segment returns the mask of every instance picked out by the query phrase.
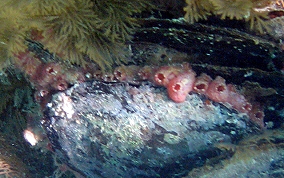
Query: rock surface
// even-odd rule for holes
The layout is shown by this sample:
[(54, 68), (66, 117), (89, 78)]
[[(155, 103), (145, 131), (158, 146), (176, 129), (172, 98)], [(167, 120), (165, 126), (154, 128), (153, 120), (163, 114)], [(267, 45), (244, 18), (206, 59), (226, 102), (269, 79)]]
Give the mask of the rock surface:
[(214, 103), (203, 96), (192, 93), (188, 95), (185, 102), (177, 104), (169, 99), (164, 88), (158, 88), (146, 83), (140, 86), (133, 86), (121, 83), (106, 83), (95, 81), (89, 81), (53, 95), (52, 99), (47, 105), (43, 124), (57, 156), (74, 169), (87, 177), (159, 177), (180, 177), (186, 175), (189, 170), (203, 165), (208, 159), (229, 153), (214, 146), (219, 143), (234, 143), (250, 133), (257, 132), (257, 128), (251, 123), (246, 115), (238, 113), (218, 103)]

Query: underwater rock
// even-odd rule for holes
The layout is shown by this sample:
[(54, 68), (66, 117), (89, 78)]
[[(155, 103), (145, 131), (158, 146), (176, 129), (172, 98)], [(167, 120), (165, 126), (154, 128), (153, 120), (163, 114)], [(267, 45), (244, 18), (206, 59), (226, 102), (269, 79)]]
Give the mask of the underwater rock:
[(225, 144), (219, 143), (217, 147), (221, 149), (231, 150), (234, 153), (230, 159), (223, 160), (218, 163), (215, 159), (213, 162), (208, 161), (204, 166), (192, 169), (185, 178), (200, 177), (204, 178), (221, 177), (254, 178), (280, 178), (284, 177), (284, 170), (283, 172), (284, 164), (283, 165), (284, 157), (284, 147), (283, 126), (279, 129), (269, 130), (265, 130), (262, 134), (258, 135), (251, 135), (237, 143), (237, 145), (229, 144)]
[(0, 178), (30, 178), (31, 176), (26, 162), (25, 162), (15, 153), (17, 149), (15, 145), (11, 144), (10, 143), (10, 142), (6, 140), (3, 133), (0, 133)]
[(175, 103), (169, 99), (164, 88), (156, 88), (147, 84), (135, 86), (119, 83), (106, 83), (95, 81), (89, 81), (53, 95), (52, 99), (47, 105), (43, 123), (56, 155), (69, 166), (87, 177), (180, 177), (185, 175), (193, 168), (204, 164), (206, 160), (226, 153), (214, 146), (218, 143), (233, 143), (246, 135), (257, 131), (256, 126), (250, 123), (247, 116), (228, 109), (224, 105), (209, 101), (201, 95), (195, 94), (189, 94), (184, 103)]

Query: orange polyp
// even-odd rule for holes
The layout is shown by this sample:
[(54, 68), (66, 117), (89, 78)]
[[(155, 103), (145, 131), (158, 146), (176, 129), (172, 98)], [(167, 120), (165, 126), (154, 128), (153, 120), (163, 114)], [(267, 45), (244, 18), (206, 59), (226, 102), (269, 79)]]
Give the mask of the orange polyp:
[(162, 73), (158, 73), (157, 76), (157, 77), (161, 82), (162, 84), (162, 82), (165, 78), (165, 77)]
[(212, 78), (206, 74), (204, 73), (201, 74), (201, 75), (197, 77), (195, 82), (194, 85), (194, 89), (193, 87), (194, 91), (195, 91), (200, 94), (205, 94), (211, 81), (212, 81)]
[(116, 74), (118, 77), (122, 77), (122, 73), (119, 71), (118, 70)]
[[(210, 99), (205, 101), (205, 105), (210, 105), (211, 101), (210, 100), (217, 102), (225, 103), (233, 109), (241, 113), (246, 113), (250, 117), (251, 121), (255, 123), (261, 127), (264, 127), (263, 118), (265, 113), (257, 106), (253, 105), (249, 102), (247, 100), (244, 95), (240, 94), (237, 89), (233, 84), (227, 84), (224, 78), (217, 76), (214, 80), (207, 74), (203, 73), (195, 79), (196, 74), (190, 67), (189, 65), (184, 64), (180, 67), (176, 66), (160, 66), (162, 67), (145, 66), (141, 68), (130, 66), (123, 66), (117, 67), (112, 75), (105, 75), (101, 76), (101, 73), (94, 73), (95, 78), (101, 77), (105, 81), (113, 81), (114, 75), (118, 81), (134, 81), (135, 76), (137, 76), (138, 80), (148, 80), (158, 85), (163, 86), (167, 88), (168, 95), (170, 99), (177, 103), (184, 102), (189, 92), (194, 91), (200, 94), (204, 94), (206, 96)], [(65, 85), (59, 83), (57, 90), (65, 89)], [(58, 68), (55, 67), (55, 73)], [(52, 69), (49, 73), (53, 73)]]
[(177, 92), (177, 91), (181, 90), (181, 86), (178, 82), (177, 84), (173, 86), (173, 91)]
[(121, 67), (117, 67), (114, 71), (113, 74), (116, 79), (120, 81), (125, 81), (127, 77), (126, 70), (128, 70), (124, 67), (126, 66), (119, 66)]
[(216, 88), (218, 92), (223, 92), (225, 90), (225, 86), (223, 85), (221, 85)]
[(196, 85), (195, 88), (199, 90), (205, 90), (205, 84), (198, 84), (200, 85)]
[(47, 73), (52, 74), (55, 72), (53, 68), (51, 67), (50, 67), (46, 69)]
[(182, 72), (182, 69), (175, 66), (162, 66), (162, 68), (161, 66), (157, 72), (156, 72), (154, 76), (154, 80), (157, 85), (167, 86), (170, 81), (171, 80), (175, 78), (178, 74)]
[(244, 107), (244, 110), (248, 111), (247, 112), (252, 110), (252, 105), (248, 102), (247, 102)]
[(152, 76), (155, 70), (155, 68), (149, 66), (145, 66), (143, 67), (139, 70), (138, 75), (140, 78), (140, 79), (144, 80), (148, 80), (153, 81), (153, 76)]
[(262, 111), (258, 111), (253, 115), (258, 119), (262, 119), (264, 117), (264, 113)]

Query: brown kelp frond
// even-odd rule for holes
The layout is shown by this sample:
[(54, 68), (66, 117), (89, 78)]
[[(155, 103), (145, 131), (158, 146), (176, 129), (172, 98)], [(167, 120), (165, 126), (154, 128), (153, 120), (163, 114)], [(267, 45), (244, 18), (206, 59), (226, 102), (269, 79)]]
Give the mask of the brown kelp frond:
[[(50, 42), (48, 46), (47, 44), (47, 48), (51, 51), (58, 53), (63, 56), (66, 60), (66, 61), (71, 63), (72, 64), (78, 64), (84, 67), (85, 67), (86, 63), (86, 62), (84, 59), (84, 53), (77, 48), (77, 46), (79, 43), (79, 42), (71, 38), (69, 38), (69, 40), (64, 43), (59, 43), (57, 46)], [(86, 39), (84, 39), (82, 40), (84, 45), (87, 46), (86, 43)]]
[(200, 0), (202, 1), (194, 0), (186, 0), (187, 5), (184, 9), (186, 13), (184, 17), (189, 23), (193, 23), (202, 19), (206, 19), (210, 15), (216, 15), (221, 19), (230, 19), (243, 20), (249, 22), (250, 29), (260, 33), (271, 32), (268, 26), (268, 22), (270, 19), (270, 12), (276, 11), (283, 12), (283, 7), (281, 1), (277, 0), (272, 0), (274, 1), (268, 0)]
[(19, 52), (26, 50), (25, 40), (30, 39), (35, 40), (41, 43), (51, 52), (55, 53), (70, 63), (75, 63), (81, 65), (85, 64), (85, 59), (90, 59), (96, 62), (102, 68), (108, 68), (122, 58), (115, 57), (121, 44), (131, 39), (131, 35), (138, 24), (135, 15), (151, 7), (149, 0), (135, 0), (131, 1), (123, 0), (108, 0), (104, 1), (84, 0), (36, 0), (30, 1), (10, 0), (2, 0), (0, 6), (2, 10), (0, 13), (0, 51), (1, 55), (0, 64), (0, 69), (4, 68), (4, 65), (8, 59), (12, 57)]
[[(23, 167), (25, 167), (24, 163), (21, 162), (20, 159), (15, 157), (15, 155), (14, 154), (12, 159), (11, 157), (4, 154), (3, 156), (1, 153), (0, 164), (0, 176), (4, 178), (15, 177), (15, 178), (22, 177), (26, 177), (26, 173), (22, 173), (22, 170), (21, 170), (16, 169), (20, 167), (18, 167), (21, 163), (21, 167), (20, 169)], [(3, 159), (4, 158), (9, 158), (10, 161), (12, 161), (12, 164)], [(16, 165), (12, 165), (16, 163), (18, 165), (14, 166)], [(0, 150), (3, 152), (5, 151)]]
[(277, 0), (276, 3), (278, 6), (284, 7), (284, 0)]
[(274, 2), (276, 1), (274, 0), (250, 0), (253, 4), (254, 8), (264, 8), (270, 5)]
[(26, 37), (28, 22), (29, 24), (28, 19), (24, 12), (19, 11), (21, 10), (16, 10), (12, 8), (6, 7), (0, 12), (0, 51), (1, 57), (0, 62), (1, 60), (0, 70), (4, 68), (6, 66), (4, 65), (13, 55), (13, 54), (24, 49), (26, 49), (26, 47), (24, 43)]
[(260, 12), (252, 11), (250, 17), (247, 19), (245, 20), (249, 21), (250, 25), (250, 29), (253, 30), (254, 30), (262, 34), (266, 31), (270, 32), (271, 30), (268, 25), (268, 21), (267, 23), (268, 17), (268, 13), (266, 12), (267, 13), (263, 12)]
[[(120, 52), (118, 51), (121, 51), (123, 47), (123, 44), (119, 43), (115, 43), (115, 47), (113, 43), (109, 42), (99, 31), (98, 33), (94, 33), (90, 35), (87, 41), (79, 41), (76, 45), (76, 50), (78, 50), (82, 53), (85, 54), (96, 63), (100, 67), (102, 71), (107, 71), (105, 70), (111, 69), (112, 65), (124, 61), (124, 58), (120, 56)], [(85, 43), (89, 43), (86, 46)], [(107, 59), (109, 60), (104, 60)]]
[[(46, 28), (49, 30), (45, 30), (43, 34), (46, 40), (44, 43), (47, 48), (51, 51), (61, 55), (66, 59), (72, 63), (78, 64), (84, 67), (85, 63), (84, 55), (88, 55), (90, 59), (97, 63), (102, 69), (110, 68), (111, 64), (113, 64), (112, 60), (107, 53), (111, 53), (113, 49), (108, 49), (117, 41), (115, 40), (111, 41), (112, 35), (110, 34), (103, 34), (98, 27), (98, 22), (102, 21), (97, 16), (93, 10), (93, 5), (91, 1), (86, 0), (84, 1), (74, 1), (75, 5), (70, 6), (62, 8), (61, 12), (55, 15), (46, 17)], [(111, 29), (114, 30), (119, 30), (117, 29)], [(106, 55), (102, 55), (102, 53)]]
[(14, 42), (24, 38), (25, 34), (25, 31), (21, 29), (24, 28), (22, 21), (24, 21), (25, 18), (26, 20), (25, 14), (22, 13), (14, 9), (10, 8), (4, 8), (0, 13), (0, 37), (1, 43), (10, 46), (15, 45), (17, 44), (13, 44)]
[(75, 1), (73, 0), (32, 0), (34, 1), (30, 1), (28, 5), (26, 7), (22, 7), (24, 8), (29, 12), (31, 16), (50, 16), (59, 14), (66, 10), (66, 7), (70, 7), (75, 6)]
[(10, 61), (9, 60), (7, 53), (7, 46), (1, 43), (0, 44), (0, 56), (1, 54), (0, 59), (0, 73), (2, 73), (7, 66), (8, 66)]
[(213, 5), (215, 10), (214, 13), (218, 15), (221, 15), (221, 19), (225, 19), (227, 18), (231, 19), (235, 19), (239, 20), (247, 18), (250, 16), (250, 12), (252, 7), (252, 2), (248, 0), (209, 0)]
[[(22, 8), (18, 8), (19, 4), (22, 4), (20, 3), (17, 5), (13, 5), (17, 7), (9, 6), (4, 6), (2, 3), (2, 10), (0, 13), (0, 52), (1, 56), (0, 63), (0, 70), (6, 67), (10, 59), (14, 59), (14, 55), (21, 51), (23, 51), (27, 49), (27, 47), (25, 43), (25, 40), (30, 37), (30, 32), (32, 28), (43, 28), (41, 23), (39, 19), (33, 18)], [(5, 3), (8, 4), (10, 3)]]
[(26, 6), (27, 4), (28, 6), (29, 1), (17, 0), (1, 0), (1, 1), (0, 5), (1, 9), (5, 9), (6, 7), (17, 8), (21, 8)]
[(107, 0), (103, 1), (94, 1), (94, 10), (100, 19), (100, 23), (98, 27), (104, 34), (106, 36), (112, 41), (120, 42), (124, 42), (130, 39), (134, 28), (138, 26), (138, 24), (133, 15), (140, 13), (150, 7), (151, 7), (149, 1), (141, 0), (134, 0), (130, 1), (124, 0)]
[(43, 36), (47, 39), (47, 43), (51, 42), (54, 45), (59, 45), (63, 43), (69, 43), (70, 40), (75, 40), (74, 42), (85, 39), (96, 30), (97, 22), (98, 21), (97, 17), (94, 13), (91, 8), (92, 7), (90, 1), (86, 1), (85, 3), (81, 3), (80, 4), (78, 0), (76, 4), (69, 7), (68, 3), (67, 6), (62, 8), (60, 13), (55, 14), (45, 17), (45, 28), (48, 28), (44, 32)]
[(138, 26), (137, 21), (133, 17), (135, 13), (140, 13), (151, 5), (148, 1), (136, 0), (131, 1), (121, 0), (92, 1), (90, 0), (60, 0), (56, 1), (36, 0), (31, 2), (26, 9), (30, 12), (31, 16), (42, 19), (42, 23), (44, 24), (44, 28), (38, 30), (43, 31), (44, 39), (41, 41), (46, 48), (50, 51), (56, 53), (66, 60), (76, 64), (83, 65), (85, 64), (85, 55), (98, 64), (101, 68), (106, 69), (116, 62), (115, 60), (120, 60), (120, 58), (112, 58), (121, 44), (131, 39), (131, 35), (134, 28)]
[(184, 9), (185, 13), (186, 11), (185, 17), (184, 17), (187, 22), (191, 23), (191, 24), (200, 20), (206, 20), (207, 18), (211, 13), (212, 7), (213, 7), (211, 3), (209, 1), (205, 0), (186, 0), (187, 5)]
[[(271, 29), (268, 24), (269, 24), (270, 17), (269, 19), (269, 13), (270, 9), (272, 12), (275, 7), (274, 6), (277, 2), (278, 1), (264, 0), (252, 0), (253, 4), (250, 17), (247, 19), (245, 20), (249, 22), (251, 31), (252, 30), (254, 30), (262, 34), (262, 33), (266, 32), (270, 33), (271, 31)], [(277, 9), (276, 10), (277, 12)]]

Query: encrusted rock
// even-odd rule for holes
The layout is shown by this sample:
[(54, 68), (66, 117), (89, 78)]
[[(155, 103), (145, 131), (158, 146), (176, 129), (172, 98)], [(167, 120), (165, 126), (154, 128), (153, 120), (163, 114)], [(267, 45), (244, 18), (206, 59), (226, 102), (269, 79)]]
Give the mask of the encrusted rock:
[(93, 81), (76, 85), (68, 90), (55, 94), (47, 105), (43, 122), (56, 154), (67, 164), (75, 170), (88, 177), (122, 177), (126, 178), (137, 177), (180, 177), (187, 174), (189, 170), (204, 164), (206, 160), (226, 153), (213, 145), (220, 143), (234, 143), (246, 135), (257, 130), (245, 114), (240, 114), (220, 104), (210, 101), (201, 95), (190, 93), (184, 103), (175, 103), (168, 98), (166, 91), (162, 88), (156, 88), (148, 84), (137, 86), (118, 83), (106, 83)]

